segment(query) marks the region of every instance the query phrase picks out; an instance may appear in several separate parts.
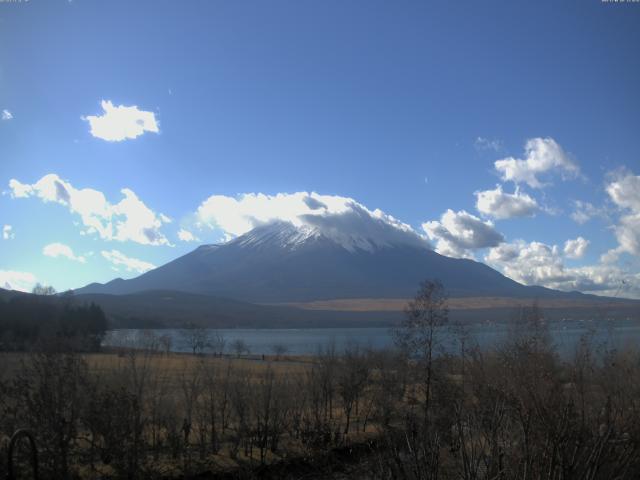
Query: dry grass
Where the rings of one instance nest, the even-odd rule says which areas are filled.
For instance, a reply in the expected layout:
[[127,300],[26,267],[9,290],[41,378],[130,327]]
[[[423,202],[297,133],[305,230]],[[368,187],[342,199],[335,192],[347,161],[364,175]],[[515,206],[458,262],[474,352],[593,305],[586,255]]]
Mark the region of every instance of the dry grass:
[[[354,298],[352,299],[340,299],[292,303],[277,304],[309,310],[344,311],[364,312],[369,311],[381,311],[398,312],[403,311],[409,300],[404,298]],[[482,297],[465,297],[463,298],[450,298],[448,302],[450,310],[467,310],[501,308],[517,308],[531,306],[532,298]],[[638,309],[638,302],[632,300],[616,299],[594,299],[590,298],[580,299],[553,299],[540,299],[538,303],[541,308],[549,309],[560,308],[595,308],[610,304],[620,308]]]
[[[277,375],[297,375],[306,372],[313,364],[313,357],[295,356],[286,356],[279,358],[272,356],[265,356],[265,360],[260,359],[238,358],[233,356],[217,357],[206,355],[196,355],[181,353],[159,354],[146,354],[142,352],[130,352],[136,355],[137,359],[146,361],[151,370],[161,371],[170,378],[177,378],[192,369],[199,367],[226,367],[230,366],[236,371],[249,372],[257,375],[263,373],[269,368]],[[121,371],[130,364],[130,353],[106,352],[104,353],[88,353],[82,355],[92,373],[109,373]],[[9,378],[22,368],[23,362],[29,359],[30,353],[10,352],[0,352],[0,378]]]
[[[178,421],[186,416],[184,409],[184,393],[185,383],[207,371],[225,372],[230,366],[234,377],[243,377],[251,383],[258,383],[269,370],[278,377],[291,379],[305,374],[314,365],[311,357],[267,356],[263,359],[239,358],[233,356],[217,357],[210,355],[195,355],[183,353],[164,354],[139,350],[81,354],[87,366],[89,375],[99,384],[105,382],[114,386],[121,381],[131,381],[134,375],[144,375],[147,379],[147,398],[145,402],[145,416],[150,413],[146,410],[153,401],[148,395],[154,395],[154,382],[160,382],[165,408],[171,408]],[[238,469],[241,464],[248,462],[252,464],[256,462],[255,448],[251,456],[246,456],[242,449],[236,452],[234,460],[230,452],[230,439],[222,440],[218,454],[207,453],[206,458],[197,458],[197,435],[195,424],[189,444],[190,454],[185,452],[177,459],[165,453],[154,461],[158,470],[169,478],[180,478],[184,472],[185,455],[189,455],[195,469],[222,471]],[[33,361],[33,354],[20,352],[0,352],[0,381],[8,380],[17,375]],[[300,451],[300,445],[284,435],[281,446],[286,446],[289,454]],[[73,468],[84,478],[96,478],[89,471],[89,466],[77,463]],[[98,460],[95,466],[102,476],[116,475],[109,466]],[[86,451],[90,447],[86,440],[89,434],[85,431],[82,435],[83,439],[77,443]],[[266,462],[280,460],[282,456],[267,452]],[[238,426],[232,423],[226,428],[231,432]],[[147,433],[147,442],[151,441]]]

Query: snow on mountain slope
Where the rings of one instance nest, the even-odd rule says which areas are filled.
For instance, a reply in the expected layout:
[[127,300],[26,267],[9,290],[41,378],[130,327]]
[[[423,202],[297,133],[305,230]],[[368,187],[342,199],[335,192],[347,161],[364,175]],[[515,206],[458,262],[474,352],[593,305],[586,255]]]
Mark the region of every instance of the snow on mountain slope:
[[313,192],[295,192],[297,193],[271,195],[247,193],[234,198],[221,195],[213,195],[201,204],[196,213],[198,223],[202,226],[220,230],[228,239],[243,236],[258,227],[281,224],[273,228],[279,229],[283,224],[297,228],[294,242],[318,235],[328,238],[350,250],[357,248],[369,250],[377,246],[397,244],[425,244],[425,240],[421,237],[408,225],[378,209],[372,210],[351,198],[334,195],[324,195]]
[[[402,230],[381,220],[371,222],[366,229],[353,227],[353,215],[350,215],[349,223],[352,227],[348,229],[335,228],[335,217],[330,225],[324,225],[319,218],[313,217],[313,222],[296,226],[288,222],[278,221],[257,227],[245,234],[228,243],[244,247],[256,247],[270,244],[281,248],[294,250],[322,242],[330,242],[350,252],[360,250],[372,252],[379,248],[403,245],[410,245],[425,248],[429,246],[426,240],[411,231]],[[366,220],[360,222],[362,226],[366,224]]]

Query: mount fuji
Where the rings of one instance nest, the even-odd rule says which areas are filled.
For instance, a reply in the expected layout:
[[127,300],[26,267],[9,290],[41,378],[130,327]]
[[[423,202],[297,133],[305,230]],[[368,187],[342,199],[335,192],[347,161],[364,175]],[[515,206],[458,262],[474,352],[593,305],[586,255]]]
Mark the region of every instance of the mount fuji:
[[[583,295],[576,292],[567,293],[519,284],[484,264],[471,260],[446,257],[433,251],[426,240],[415,233],[365,215],[357,229],[341,227],[339,222],[321,224],[322,217],[315,217],[313,222],[295,226],[292,222],[277,221],[262,224],[226,243],[200,246],[190,253],[130,280],[116,279],[105,284],[91,284],[77,290],[77,294],[129,294],[152,290],[170,290],[224,297],[254,303],[288,303],[343,299],[409,298],[414,294],[420,281],[427,279],[439,279],[452,297],[568,298]],[[348,220],[353,226],[353,217]]]

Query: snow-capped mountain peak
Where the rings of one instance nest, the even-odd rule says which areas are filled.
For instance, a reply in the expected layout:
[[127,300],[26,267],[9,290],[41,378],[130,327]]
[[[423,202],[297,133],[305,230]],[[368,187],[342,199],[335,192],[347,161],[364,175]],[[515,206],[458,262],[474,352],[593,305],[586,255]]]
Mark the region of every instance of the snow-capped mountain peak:
[[320,238],[321,234],[317,229],[304,225],[297,227],[288,222],[279,221],[259,226],[244,234],[230,241],[229,243],[244,247],[255,247],[267,245],[275,245],[289,249],[294,249],[302,245],[311,240]]
[[366,229],[362,221],[360,225],[338,225],[334,222],[322,224],[303,223],[299,225],[284,221],[277,221],[262,225],[228,242],[243,247],[256,247],[269,245],[291,250],[295,250],[321,242],[334,244],[350,252],[354,252],[358,250],[372,252],[378,249],[402,245],[410,245],[428,248],[427,242],[413,232],[403,231],[385,222],[370,218]]

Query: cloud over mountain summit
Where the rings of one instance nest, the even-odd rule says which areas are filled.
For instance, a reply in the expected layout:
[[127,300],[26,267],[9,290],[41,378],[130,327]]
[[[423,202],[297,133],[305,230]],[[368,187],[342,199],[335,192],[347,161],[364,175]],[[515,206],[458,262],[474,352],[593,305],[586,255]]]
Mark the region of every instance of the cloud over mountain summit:
[[296,227],[304,227],[333,240],[348,248],[357,247],[367,249],[377,246],[396,244],[406,244],[427,247],[429,243],[408,225],[378,209],[371,210],[351,198],[334,195],[323,195],[313,192],[297,192],[272,195],[260,193],[246,193],[233,197],[222,195],[212,195],[203,202],[196,211],[196,222],[199,227],[219,229],[227,240],[248,232],[258,226],[274,222],[287,222]]

